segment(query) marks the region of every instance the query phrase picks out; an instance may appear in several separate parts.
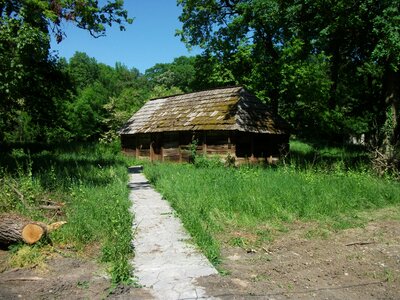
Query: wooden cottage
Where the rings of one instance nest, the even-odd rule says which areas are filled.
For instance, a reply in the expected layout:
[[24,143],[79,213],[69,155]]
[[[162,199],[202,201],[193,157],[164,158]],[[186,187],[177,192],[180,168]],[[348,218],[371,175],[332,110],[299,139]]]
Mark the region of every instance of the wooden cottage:
[[229,87],[151,100],[129,119],[120,131],[122,147],[125,153],[132,154],[139,158],[148,158],[152,160],[171,161],[189,161],[193,150],[193,145],[197,145],[197,154],[216,155],[223,157],[232,156],[239,163],[248,160],[253,162],[277,159],[282,150],[288,150],[289,128],[286,122],[278,116],[273,116],[266,105],[241,87]]

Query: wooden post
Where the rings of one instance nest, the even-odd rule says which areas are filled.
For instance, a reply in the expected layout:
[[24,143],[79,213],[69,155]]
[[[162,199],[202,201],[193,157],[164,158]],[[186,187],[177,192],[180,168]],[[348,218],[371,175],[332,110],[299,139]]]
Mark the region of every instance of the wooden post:
[[231,138],[232,137],[228,136],[228,154],[232,154],[232,149]]
[[150,144],[150,161],[153,162],[154,158],[154,154],[153,143],[155,143],[151,141]]
[[254,137],[252,133],[251,135],[251,154],[250,161],[253,162],[255,158],[254,155]]
[[135,157],[138,158],[139,156],[138,140],[138,139],[139,138],[135,137]]
[[207,135],[206,133],[208,132],[204,132],[203,137],[203,153],[206,157],[207,153]]

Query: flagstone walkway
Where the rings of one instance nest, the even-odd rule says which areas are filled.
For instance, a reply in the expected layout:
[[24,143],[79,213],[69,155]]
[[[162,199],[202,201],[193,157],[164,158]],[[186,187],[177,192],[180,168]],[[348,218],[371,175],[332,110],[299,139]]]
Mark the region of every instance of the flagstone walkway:
[[167,201],[162,199],[161,195],[152,188],[145,177],[141,172],[141,167],[131,167],[129,185],[131,189],[130,198],[133,202],[132,211],[135,217],[135,222],[134,226],[135,238],[133,243],[135,248],[135,257],[132,262],[134,267],[134,273],[138,280],[139,284],[149,289],[155,299],[211,299],[206,294],[204,289],[196,284],[196,278],[217,273],[216,269],[211,265],[204,255],[200,252],[189,242],[190,238]]

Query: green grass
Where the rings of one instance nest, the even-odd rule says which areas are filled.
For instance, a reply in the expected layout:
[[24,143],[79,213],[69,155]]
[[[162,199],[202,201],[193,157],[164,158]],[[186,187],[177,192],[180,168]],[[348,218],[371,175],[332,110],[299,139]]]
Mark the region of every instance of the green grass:
[[[343,160],[338,159],[326,168],[317,165],[301,166],[294,164],[272,168],[251,167],[227,168],[216,165],[204,168],[186,164],[147,164],[144,169],[146,175],[155,186],[171,203],[196,242],[214,264],[218,264],[220,257],[221,236],[235,228],[257,231],[268,241],[268,231],[262,232],[263,224],[277,224],[283,228],[282,224],[298,220],[319,222],[328,225],[335,230],[350,227],[360,222],[356,213],[363,211],[376,209],[400,204],[400,185],[392,180],[379,178],[364,169],[347,169]],[[241,237],[235,237],[231,242],[235,244],[245,244]]]
[[370,159],[370,154],[361,146],[354,145],[332,146],[321,144],[322,145],[307,143],[297,140],[292,140],[290,143],[290,156],[284,161],[293,167],[305,169],[316,169],[324,171],[337,171],[338,169],[351,170],[369,169]]
[[[90,247],[100,247],[101,251],[98,256],[108,267],[114,283],[130,281],[131,275],[131,268],[128,261],[132,255],[131,241],[132,237],[132,216],[129,212],[130,202],[128,198],[127,178],[127,167],[130,163],[119,152],[119,148],[101,145],[86,145],[48,151],[42,151],[32,154],[19,150],[15,151],[7,157],[3,157],[0,186],[0,212],[15,211],[28,216],[35,220],[40,220],[49,223],[58,219],[66,220],[68,223],[51,234],[51,239],[55,247],[73,249],[82,253]],[[43,200],[48,200],[65,203],[64,215],[58,217],[38,209]]]

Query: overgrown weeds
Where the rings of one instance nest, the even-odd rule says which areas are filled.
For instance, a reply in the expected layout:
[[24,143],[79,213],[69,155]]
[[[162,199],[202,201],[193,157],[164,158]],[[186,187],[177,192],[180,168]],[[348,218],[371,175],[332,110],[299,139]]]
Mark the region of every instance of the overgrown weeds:
[[[379,178],[369,171],[356,154],[347,154],[334,148],[324,150],[331,155],[331,159],[307,165],[293,161],[277,168],[265,168],[257,166],[244,166],[237,168],[225,168],[216,164],[203,164],[203,166],[187,164],[150,164],[143,168],[148,178],[163,195],[172,204],[196,242],[214,264],[218,264],[220,256],[221,231],[225,236],[234,229],[257,232],[266,224],[277,225],[299,220],[317,222],[332,230],[337,230],[359,225],[361,222],[358,215],[359,212],[400,204],[400,185],[389,178]],[[236,244],[245,244],[243,237],[239,236],[230,241]],[[351,166],[350,157],[356,158],[357,164]],[[266,241],[272,238],[267,235]],[[307,149],[304,154],[309,156]]]
[[[131,241],[132,237],[132,217],[129,211],[130,202],[128,198],[127,179],[127,172],[128,160],[119,153],[118,148],[102,145],[90,145],[82,146],[78,145],[74,147],[42,151],[33,154],[20,150],[15,151],[8,155],[3,157],[0,185],[0,212],[9,211],[18,212],[38,221],[51,222],[57,219],[66,220],[68,223],[50,235],[54,247],[73,249],[82,253],[86,245],[96,243],[100,245],[101,252],[96,256],[108,265],[114,283],[130,281],[131,275],[131,269],[128,261],[132,255]],[[59,203],[63,204],[61,211],[46,211],[39,209],[44,202]]]

